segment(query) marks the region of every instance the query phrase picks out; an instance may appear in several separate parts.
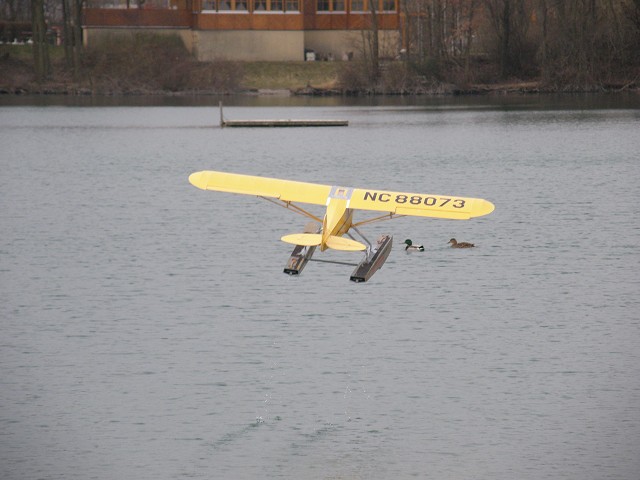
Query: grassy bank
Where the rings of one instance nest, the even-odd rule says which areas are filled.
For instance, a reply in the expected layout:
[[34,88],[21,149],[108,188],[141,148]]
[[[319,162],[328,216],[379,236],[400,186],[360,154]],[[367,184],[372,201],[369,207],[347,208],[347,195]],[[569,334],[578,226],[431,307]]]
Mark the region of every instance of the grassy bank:
[[200,91],[206,93],[230,93],[246,90],[297,90],[310,85],[317,88],[334,88],[338,80],[340,63],[333,62],[197,62],[177,43],[164,41],[159,45],[149,43],[148,39],[139,39],[137,45],[111,44],[109,49],[95,49],[86,51],[75,80],[71,71],[66,67],[63,47],[50,47],[52,74],[44,85],[35,85],[32,64],[32,48],[25,45],[0,45],[0,88],[5,91],[48,92],[59,90],[68,93],[78,91],[102,94]]
[[32,63],[32,50],[30,46],[0,45],[0,93],[49,93],[106,95],[141,94],[228,94],[259,90],[289,90],[295,92],[303,90],[308,94],[324,93],[328,90],[352,94],[478,94],[494,92],[590,91],[638,89],[638,80],[624,80],[607,86],[597,85],[590,90],[570,89],[560,85],[542,87],[536,78],[516,79],[501,82],[491,81],[497,77],[486,64],[474,65],[475,80],[480,83],[459,85],[456,80],[456,71],[425,71],[398,61],[383,63],[379,77],[373,85],[369,82],[367,69],[356,62],[238,62],[229,61],[199,62],[192,57],[178,38],[139,35],[132,41],[113,40],[105,47],[84,50],[80,64],[75,72],[66,65],[63,47],[50,47],[52,70],[48,80],[41,84],[36,83]]
[[242,87],[250,89],[280,89],[297,90],[310,85],[317,88],[334,88],[338,80],[339,64],[335,62],[247,62],[242,65],[243,70]]

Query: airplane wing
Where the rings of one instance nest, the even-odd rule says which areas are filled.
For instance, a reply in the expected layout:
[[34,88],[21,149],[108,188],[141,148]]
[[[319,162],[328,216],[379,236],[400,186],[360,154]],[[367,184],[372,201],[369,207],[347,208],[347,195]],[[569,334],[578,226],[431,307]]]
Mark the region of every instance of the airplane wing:
[[332,186],[302,182],[254,176],[213,171],[202,171],[190,174],[189,179],[191,184],[204,190],[211,190],[276,198],[286,202],[297,202],[321,205],[326,205]]
[[201,171],[189,175],[189,182],[200,189],[244,194],[275,198],[287,202],[297,202],[321,205],[327,205],[330,197],[347,201],[347,208],[385,212],[397,215],[402,215],[457,219],[461,220],[486,215],[492,212],[495,207],[491,202],[477,198],[396,192],[324,185],[319,184],[213,171]]
[[452,196],[424,194],[381,191],[382,190],[354,189],[347,208],[355,209],[379,211],[400,215],[431,217],[463,220],[489,214],[494,210],[495,206],[490,202],[484,199]]

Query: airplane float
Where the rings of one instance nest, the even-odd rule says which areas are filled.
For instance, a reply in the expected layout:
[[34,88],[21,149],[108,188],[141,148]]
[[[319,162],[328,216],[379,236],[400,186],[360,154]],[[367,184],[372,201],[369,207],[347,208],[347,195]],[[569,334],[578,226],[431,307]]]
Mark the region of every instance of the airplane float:
[[[414,216],[464,220],[489,214],[495,209],[494,205],[487,200],[454,196],[393,192],[374,189],[365,189],[327,185],[215,171],[200,171],[189,175],[189,182],[199,189],[251,195],[257,196],[312,219],[315,223],[308,224],[302,232],[282,236],[281,241],[296,245],[283,272],[292,275],[300,274],[318,246],[322,252],[328,249],[347,251],[365,251],[364,258],[359,264],[313,259],[319,261],[357,266],[349,279],[355,282],[366,282],[383,264],[390,253],[393,239],[391,235],[381,235],[374,247],[359,230],[360,226],[404,216]],[[302,203],[326,206],[326,213],[322,219],[295,204]],[[356,209],[383,213],[380,215],[356,222],[353,217]],[[351,235],[352,230],[366,243],[359,242]]]

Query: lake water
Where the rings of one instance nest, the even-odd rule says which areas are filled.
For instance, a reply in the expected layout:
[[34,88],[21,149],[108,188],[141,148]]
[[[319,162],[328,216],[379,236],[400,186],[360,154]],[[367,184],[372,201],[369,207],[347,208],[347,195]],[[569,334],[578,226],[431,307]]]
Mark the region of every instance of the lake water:
[[[0,479],[348,479],[637,480],[640,470],[640,226],[638,215],[640,171],[640,108],[637,97],[531,97],[465,99],[380,99],[360,101],[225,98],[227,118],[321,118],[349,120],[347,128],[218,129],[217,99],[191,99],[168,106],[157,100],[130,105],[95,106],[96,100],[4,100],[0,112],[0,283]],[[468,221],[404,218],[363,228],[369,239],[386,232],[395,235],[395,246],[383,268],[365,285],[349,282],[352,267],[312,262],[298,278],[281,273],[292,247],[279,241],[280,236],[301,231],[307,219],[253,197],[201,191],[188,184],[188,174],[205,168],[347,186],[487,198],[497,206],[492,215]],[[359,254],[318,251],[318,258],[357,262]],[[425,246],[425,253],[407,255],[400,246],[406,237]],[[469,251],[447,248],[450,237],[478,245]]]

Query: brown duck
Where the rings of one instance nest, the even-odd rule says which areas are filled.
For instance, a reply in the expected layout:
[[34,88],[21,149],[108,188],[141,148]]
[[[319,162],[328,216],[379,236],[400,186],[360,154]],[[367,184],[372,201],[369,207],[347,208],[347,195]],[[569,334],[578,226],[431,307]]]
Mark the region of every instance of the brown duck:
[[471,243],[465,242],[457,242],[455,238],[453,238],[447,243],[451,244],[452,249],[453,248],[470,248],[475,247],[475,245]]

